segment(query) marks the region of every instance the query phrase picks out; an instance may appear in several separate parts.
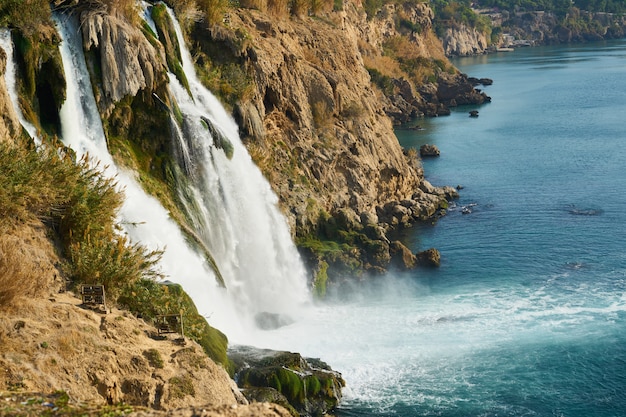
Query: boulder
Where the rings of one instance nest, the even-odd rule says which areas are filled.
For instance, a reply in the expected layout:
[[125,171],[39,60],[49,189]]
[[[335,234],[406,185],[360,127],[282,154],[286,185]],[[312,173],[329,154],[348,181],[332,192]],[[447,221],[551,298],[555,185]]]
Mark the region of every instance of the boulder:
[[393,241],[390,245],[390,250],[392,262],[393,265],[402,269],[414,269],[417,265],[417,258],[404,244],[399,241]]
[[440,155],[440,151],[436,145],[429,144],[425,144],[420,147],[420,156],[425,157],[437,157]]
[[246,396],[250,401],[260,400],[278,403],[291,409],[301,416],[315,416],[324,415],[334,410],[342,397],[341,390],[346,385],[339,372],[334,371],[325,363],[318,359],[304,358],[298,353],[260,349],[248,346],[234,346],[229,351],[229,357],[235,367],[235,380]]
[[440,267],[440,253],[436,248],[431,248],[424,251],[416,253],[416,257],[419,265],[423,266],[434,267]]

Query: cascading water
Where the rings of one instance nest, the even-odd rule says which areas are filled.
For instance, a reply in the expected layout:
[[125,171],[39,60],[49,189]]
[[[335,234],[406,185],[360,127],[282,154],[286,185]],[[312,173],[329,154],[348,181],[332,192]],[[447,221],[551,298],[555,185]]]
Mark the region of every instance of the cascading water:
[[[229,294],[245,317],[257,317],[270,312],[279,323],[283,317],[294,317],[310,299],[306,286],[306,273],[292,240],[285,220],[277,207],[277,198],[258,168],[254,164],[239,137],[237,126],[218,101],[198,80],[189,51],[186,47],[181,29],[172,11],[168,9],[174,25],[180,46],[184,70],[189,86],[189,92],[170,74],[171,89],[183,115],[182,134],[178,135],[179,149],[189,149],[184,165],[192,168],[190,176],[194,198],[189,209],[201,238],[210,249],[224,277]],[[250,342],[252,326],[247,326],[241,334],[229,334],[235,341]]]
[[[72,18],[55,16],[63,39],[61,50],[67,81],[67,99],[61,110],[62,135],[64,143],[81,155],[88,154],[106,165],[106,174],[116,177],[127,195],[121,211],[121,222],[132,240],[152,249],[165,249],[161,264],[162,272],[172,280],[181,284],[192,297],[202,315],[209,317],[210,324],[225,332],[233,342],[251,343],[256,328],[255,319],[267,312],[278,323],[285,317],[293,318],[308,301],[305,272],[288,230],[285,220],[276,207],[277,199],[238,137],[236,125],[219,103],[198,81],[177,23],[174,19],[184,57],[185,70],[193,97],[188,94],[172,76],[172,90],[184,117],[183,129],[173,129],[179,146],[185,149],[189,165],[195,167],[190,194],[196,197],[188,203],[203,243],[209,248],[225,281],[226,289],[219,288],[215,275],[202,258],[188,246],[180,230],[157,200],[147,195],[130,174],[115,167],[106,145],[106,140],[90,83],[78,27]],[[224,150],[216,147],[217,139],[232,146],[232,159],[227,157]],[[220,139],[210,137],[210,130],[224,134]]]
[[41,142],[34,125],[27,121],[24,116],[19,105],[16,77],[16,66],[13,57],[13,43],[12,43],[10,30],[6,29],[0,29],[0,48],[4,49],[7,56],[7,61],[5,73],[5,79],[12,104],[17,114],[21,124],[38,146]]
[[120,222],[133,241],[141,243],[151,249],[165,249],[160,265],[161,269],[164,274],[182,285],[188,293],[195,295],[194,299],[202,315],[213,315],[211,324],[227,329],[232,325],[232,317],[236,317],[233,306],[216,284],[215,276],[200,256],[189,248],[184,237],[178,227],[158,201],[146,194],[131,174],[115,167],[106,145],[106,140],[92,90],[85,62],[79,30],[73,18],[65,16],[54,15],[62,38],[61,51],[67,85],[67,98],[61,110],[62,139],[65,144],[70,147],[80,156],[87,154],[105,166],[107,175],[116,177],[125,194],[125,200],[120,213]]

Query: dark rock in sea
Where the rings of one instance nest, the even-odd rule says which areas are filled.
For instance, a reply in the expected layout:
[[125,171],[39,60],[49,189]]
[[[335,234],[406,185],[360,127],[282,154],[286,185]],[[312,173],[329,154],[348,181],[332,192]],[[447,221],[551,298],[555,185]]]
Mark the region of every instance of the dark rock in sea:
[[440,151],[437,146],[430,144],[425,144],[420,147],[420,156],[425,157],[437,157],[440,155]]
[[308,416],[321,416],[333,411],[337,406],[342,396],[341,391],[346,384],[340,373],[332,370],[328,365],[319,359],[303,358],[300,354],[283,351],[276,351],[246,346],[234,346],[229,349],[229,358],[234,365],[235,380],[245,396],[251,401],[269,401],[282,405],[291,410],[293,415]]
[[416,253],[416,257],[419,265],[423,266],[436,267],[440,267],[440,257],[441,259],[440,253],[437,249],[431,248],[424,251]]
[[470,117],[474,117],[475,118],[479,116],[479,112],[477,110],[473,110],[469,112]]
[[488,78],[481,78],[479,81],[481,85],[488,86],[493,84],[493,80]]
[[403,244],[399,241],[392,241],[390,244],[391,261],[393,265],[398,267],[401,269],[414,269],[417,265],[417,257]]
[[571,206],[567,209],[569,213],[575,215],[588,216],[592,216],[599,215],[603,213],[603,209],[593,208],[580,208],[575,206]]

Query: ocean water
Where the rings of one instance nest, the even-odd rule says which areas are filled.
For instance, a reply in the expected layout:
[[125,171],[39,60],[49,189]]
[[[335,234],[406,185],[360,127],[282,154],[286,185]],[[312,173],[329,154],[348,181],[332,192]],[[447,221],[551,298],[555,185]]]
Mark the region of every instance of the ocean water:
[[[401,237],[414,251],[437,247],[442,255],[441,268],[389,274],[320,304],[305,321],[265,334],[265,344],[323,358],[348,381],[338,416],[626,416],[626,40],[579,46],[531,48],[493,55],[455,60],[456,65],[471,76],[493,78],[494,84],[484,89],[494,100],[489,104],[455,109],[450,116],[416,121],[423,130],[398,129],[400,144],[412,148],[428,142],[439,146],[441,157],[423,161],[427,178],[434,185],[463,185],[460,198],[436,224],[422,224],[404,232]],[[472,109],[479,109],[479,118],[467,117]]]

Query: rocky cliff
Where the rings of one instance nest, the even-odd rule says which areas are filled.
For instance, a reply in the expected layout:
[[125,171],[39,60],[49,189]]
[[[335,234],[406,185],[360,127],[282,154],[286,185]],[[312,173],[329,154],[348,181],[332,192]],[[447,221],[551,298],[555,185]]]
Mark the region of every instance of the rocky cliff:
[[626,17],[605,13],[591,13],[572,8],[565,17],[559,17],[552,13],[542,12],[511,13],[502,23],[502,32],[510,34],[515,39],[529,40],[538,45],[545,45],[603,40],[604,39],[615,39],[623,37],[626,31]]
[[[328,278],[383,270],[392,265],[413,267],[418,258],[400,243],[388,241],[389,230],[434,217],[457,192],[449,187],[437,188],[425,181],[417,154],[400,149],[392,124],[422,114],[444,114],[447,106],[487,99],[447,62],[441,44],[432,31],[432,12],[424,3],[388,4],[370,16],[359,2],[346,1],[341,8],[312,14],[274,15],[248,8],[231,9],[219,26],[195,18],[188,22],[186,34],[201,73],[241,74],[243,89],[231,104],[250,153],[273,185],[296,238],[316,273],[319,295]],[[41,278],[43,285],[23,292],[34,297],[12,310],[5,307],[0,323],[0,388],[43,391],[62,388],[79,400],[104,403],[125,402],[166,409],[187,405],[235,406],[241,400],[224,370],[207,358],[193,342],[182,348],[168,341],[154,341],[151,326],[121,311],[105,315],[82,309],[70,295],[57,295],[63,273],[57,266],[65,255],[44,236],[46,230],[55,236],[54,224],[22,224],[11,249],[1,254],[0,261],[18,253],[25,255],[41,238],[46,250],[27,274]],[[94,0],[83,2],[56,0],[54,6],[80,19],[80,29],[95,93],[111,150],[119,163],[132,167],[162,186],[156,193],[182,224],[184,216],[176,216],[176,160],[170,140],[170,114],[176,115],[176,107],[170,98],[166,68],[184,82],[179,53],[165,15],[152,15],[157,21],[159,38],[138,19],[137,9],[127,13],[115,6],[132,2]],[[28,8],[29,12],[43,11],[37,31],[16,30],[16,57],[20,70],[20,90],[27,118],[41,130],[47,142],[54,143],[59,126],[58,111],[65,97],[65,84],[54,27],[49,20],[49,10]],[[4,86],[0,82],[0,135],[4,141],[15,141],[21,131]],[[282,409],[272,408],[267,415],[282,414]],[[223,87],[222,93],[234,88],[232,83]],[[38,239],[28,237],[38,229]]]
[[[488,100],[486,96],[477,92],[447,60],[440,42],[432,30],[433,11],[424,3],[385,4],[373,17],[369,18],[360,2],[345,1],[341,9],[321,12],[314,16],[272,16],[254,9],[238,9],[229,13],[227,24],[220,28],[196,25],[190,36],[196,40],[194,53],[204,65],[235,62],[245,68],[251,79],[251,89],[235,105],[235,114],[248,149],[276,191],[298,242],[307,250],[316,245],[309,239],[341,241],[350,247],[341,263],[354,265],[350,272],[386,269],[394,256],[385,235],[389,229],[433,216],[455,193],[451,190],[435,189],[424,181],[419,159],[415,153],[402,151],[393,132],[393,124],[407,121],[416,116],[447,114],[447,106]],[[313,252],[314,264],[327,261]]]
[[485,53],[490,45],[489,41],[484,33],[480,32],[474,28],[461,24],[456,24],[446,29],[441,37],[446,56],[467,56],[481,54]]

